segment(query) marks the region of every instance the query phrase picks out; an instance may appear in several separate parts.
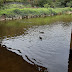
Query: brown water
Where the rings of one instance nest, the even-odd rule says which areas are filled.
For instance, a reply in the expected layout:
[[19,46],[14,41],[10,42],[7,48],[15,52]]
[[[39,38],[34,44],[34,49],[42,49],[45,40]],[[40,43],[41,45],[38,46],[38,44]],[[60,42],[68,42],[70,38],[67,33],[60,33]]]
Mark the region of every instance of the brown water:
[[58,16],[54,17],[40,18],[28,19],[28,20],[26,19],[22,20],[10,21],[0,22],[0,41],[1,45],[6,45],[8,50],[9,50],[16,53],[17,54],[23,57],[24,60],[31,64],[34,64],[47,68],[47,71],[45,71],[46,72],[48,71],[49,72],[68,72],[68,66],[69,56],[70,44],[71,34],[72,22],[72,18],[69,14],[68,16]]

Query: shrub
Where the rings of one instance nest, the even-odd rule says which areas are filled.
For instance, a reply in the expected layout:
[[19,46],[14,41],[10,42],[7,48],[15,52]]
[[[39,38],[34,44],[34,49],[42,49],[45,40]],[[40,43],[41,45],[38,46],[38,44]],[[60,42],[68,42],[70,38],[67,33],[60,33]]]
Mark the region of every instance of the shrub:
[[61,6],[61,2],[55,2],[55,7],[60,7]]
[[29,5],[26,5],[26,7],[32,7],[31,4],[27,4]]
[[44,8],[49,8],[51,6],[48,4],[44,4]]
[[12,11],[16,14],[21,14],[22,12],[18,9],[16,9]]
[[72,7],[72,1],[68,2],[67,3],[66,5],[69,7]]

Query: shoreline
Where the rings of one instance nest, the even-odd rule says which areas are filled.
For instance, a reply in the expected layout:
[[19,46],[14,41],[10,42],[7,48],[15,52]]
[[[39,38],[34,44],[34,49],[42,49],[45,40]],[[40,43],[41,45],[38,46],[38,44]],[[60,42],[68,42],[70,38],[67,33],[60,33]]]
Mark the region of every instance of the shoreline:
[[[35,65],[30,64],[27,62],[20,56],[15,53],[8,50],[7,49],[7,48],[4,44],[2,47],[0,43],[0,52],[1,50],[0,55],[0,72],[25,72],[23,71],[29,72],[44,72],[44,70],[48,70],[44,67],[40,66],[33,64]],[[41,70],[39,71],[38,67],[39,68],[41,68]]]
[[[21,16],[11,17],[7,17],[4,15],[3,14],[0,18],[0,22],[1,21],[13,20],[24,19],[36,18],[43,17],[56,16],[54,14],[48,15],[43,15],[45,14],[41,15],[37,15],[25,16]],[[72,13],[72,11],[68,11],[64,13],[67,15],[71,15]],[[59,14],[55,14],[58,15],[64,15],[61,13],[57,13]]]
[[[22,8],[20,7],[20,8],[14,8],[13,6],[12,8],[2,9],[0,10],[0,21],[5,21],[6,20],[30,19],[30,18],[48,17],[48,16],[63,15],[66,14],[66,15],[69,15],[72,14],[72,8],[66,7],[65,8]],[[10,6],[11,7],[11,6]]]

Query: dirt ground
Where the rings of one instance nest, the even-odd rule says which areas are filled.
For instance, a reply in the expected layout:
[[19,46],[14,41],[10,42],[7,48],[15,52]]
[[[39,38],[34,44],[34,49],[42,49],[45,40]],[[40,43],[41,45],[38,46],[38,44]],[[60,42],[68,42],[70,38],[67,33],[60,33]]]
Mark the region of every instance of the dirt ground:
[[6,47],[2,47],[0,44],[0,72],[45,72],[43,71],[47,68],[41,67],[39,67],[43,69],[39,71],[38,68],[38,66],[34,65],[32,65],[23,60],[24,59],[20,56],[12,52],[7,50]]

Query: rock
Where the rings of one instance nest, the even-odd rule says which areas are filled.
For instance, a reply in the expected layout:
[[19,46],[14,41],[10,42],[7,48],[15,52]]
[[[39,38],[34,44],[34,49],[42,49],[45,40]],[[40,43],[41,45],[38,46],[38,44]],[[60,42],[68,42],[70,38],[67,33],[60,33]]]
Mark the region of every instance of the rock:
[[19,16],[19,19],[22,19],[22,16]]
[[38,15],[37,17],[39,17]]
[[14,17],[11,19],[15,20],[18,18]]
[[32,18],[34,18],[34,15],[32,15]]
[[45,33],[43,32],[42,32],[38,31],[43,34]]
[[0,21],[4,21],[6,18],[6,14],[2,14],[4,15],[0,16]]
[[22,19],[26,18],[26,16],[22,16]]
[[39,37],[40,40],[42,40],[42,37]]
[[50,16],[49,14],[48,16]]
[[12,18],[6,18],[6,20],[12,20]]
[[2,45],[3,48],[8,48],[4,45]]
[[31,16],[26,16],[27,19],[31,18]]
[[0,21],[4,21],[6,19],[0,19]]
[[54,16],[54,14],[51,14],[51,16]]
[[65,13],[67,14],[72,14],[71,10],[70,12],[69,10],[68,12]]

